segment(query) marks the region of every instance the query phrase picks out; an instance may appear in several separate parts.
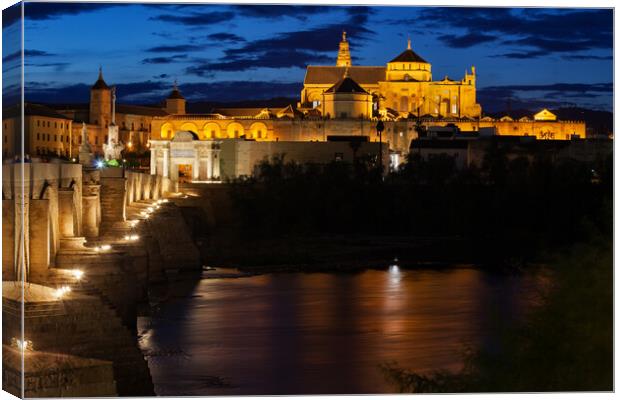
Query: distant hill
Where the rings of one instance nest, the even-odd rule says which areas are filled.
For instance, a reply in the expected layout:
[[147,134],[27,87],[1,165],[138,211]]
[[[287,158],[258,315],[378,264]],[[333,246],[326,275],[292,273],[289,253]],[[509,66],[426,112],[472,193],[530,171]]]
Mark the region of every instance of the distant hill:
[[[591,110],[578,107],[565,107],[556,109],[552,108],[548,109],[557,116],[559,120],[573,120],[584,121],[588,129],[594,134],[608,135],[613,132],[613,113],[608,111]],[[526,116],[532,117],[538,110],[518,109],[520,110],[503,111],[484,114],[496,118],[500,118],[508,114],[511,118],[516,119]]]

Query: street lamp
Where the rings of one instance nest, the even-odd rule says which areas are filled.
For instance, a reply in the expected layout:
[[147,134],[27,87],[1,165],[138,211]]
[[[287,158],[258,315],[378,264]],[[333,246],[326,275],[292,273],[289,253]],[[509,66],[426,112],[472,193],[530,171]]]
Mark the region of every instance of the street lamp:
[[376,126],[376,130],[379,137],[379,167],[381,172],[381,176],[383,174],[382,153],[382,133],[385,127],[384,124],[380,118]]

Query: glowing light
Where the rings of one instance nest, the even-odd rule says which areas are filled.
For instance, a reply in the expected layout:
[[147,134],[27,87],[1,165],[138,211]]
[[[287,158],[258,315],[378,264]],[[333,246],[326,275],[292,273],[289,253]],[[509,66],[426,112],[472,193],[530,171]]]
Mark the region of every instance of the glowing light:
[[139,236],[135,234],[131,234],[133,235],[125,235],[124,239],[127,241],[135,241],[139,239]]
[[63,286],[55,290],[55,296],[59,299],[63,297],[66,293],[71,292],[71,288],[68,286]]
[[72,158],[72,162],[76,162],[76,158]]
[[107,244],[105,244],[101,246],[101,250],[106,251],[111,249],[111,245]]
[[147,210],[149,213],[154,211],[155,210],[154,207],[150,206],[147,208]]
[[168,203],[168,199],[164,199],[163,198],[162,203]]
[[96,168],[102,169],[104,166],[105,165],[103,161],[102,160],[98,160],[94,162],[96,163],[95,164]]
[[130,140],[127,144],[127,145],[130,149],[133,145],[131,141]]
[[12,338],[11,341],[11,345],[21,351],[33,350],[33,345],[32,341],[28,340],[23,341],[16,338]]
[[138,225],[139,221],[137,220],[130,220],[132,221],[128,221],[130,222],[130,226],[132,227],[136,227]]
[[82,270],[75,269],[71,272],[75,279],[77,279],[79,281],[83,277],[84,273]]

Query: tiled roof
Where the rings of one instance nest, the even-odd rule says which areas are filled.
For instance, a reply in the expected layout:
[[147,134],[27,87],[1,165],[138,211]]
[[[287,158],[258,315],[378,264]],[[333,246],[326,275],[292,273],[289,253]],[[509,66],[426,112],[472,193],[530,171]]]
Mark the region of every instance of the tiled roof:
[[258,115],[265,110],[270,111],[266,108],[262,107],[263,108],[217,108],[212,111],[215,113],[220,114],[224,116],[233,117],[253,117]]
[[411,62],[428,63],[425,60],[412,50],[411,49],[407,49],[397,56],[397,57],[390,61],[390,63],[397,62]]
[[377,66],[353,66],[347,67],[329,66],[308,66],[307,69],[304,84],[319,84],[332,85],[339,81],[343,76],[348,67],[348,74],[355,82],[362,85],[369,84],[378,84],[379,81],[385,81],[385,67]]
[[[53,109],[47,106],[39,104],[31,103],[24,103],[24,112],[25,116],[38,116],[70,120],[71,118],[57,112]],[[3,111],[3,119],[10,118],[19,117],[21,114],[21,109],[19,104],[18,104],[5,108]]]
[[136,105],[116,104],[116,112],[119,114],[128,114],[150,116],[165,116],[169,114],[163,109],[155,107],[141,106]]
[[368,94],[359,84],[349,77],[345,77],[339,81],[334,85],[327,90],[326,89],[326,93],[363,93]]
[[168,99],[184,99],[180,92],[177,88],[174,88],[168,97]]

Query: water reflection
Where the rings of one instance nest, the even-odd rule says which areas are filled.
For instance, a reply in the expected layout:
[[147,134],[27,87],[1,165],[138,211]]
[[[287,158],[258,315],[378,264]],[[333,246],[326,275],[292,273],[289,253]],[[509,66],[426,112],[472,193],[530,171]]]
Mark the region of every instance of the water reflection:
[[[384,380],[378,368],[381,362],[396,361],[402,366],[420,371],[439,369],[458,369],[461,363],[460,354],[465,343],[477,345],[489,342],[497,314],[518,315],[534,281],[526,277],[488,276],[476,269],[458,269],[443,271],[425,271],[405,270],[394,265],[383,271],[371,270],[355,274],[271,274],[239,279],[203,279],[190,296],[170,302],[145,330],[147,339],[141,342],[146,353],[159,355],[148,359],[158,395],[289,394],[354,393],[388,393],[394,391]],[[224,388],[213,376],[222,378],[231,385]],[[494,305],[493,312],[489,312],[489,304]]]

